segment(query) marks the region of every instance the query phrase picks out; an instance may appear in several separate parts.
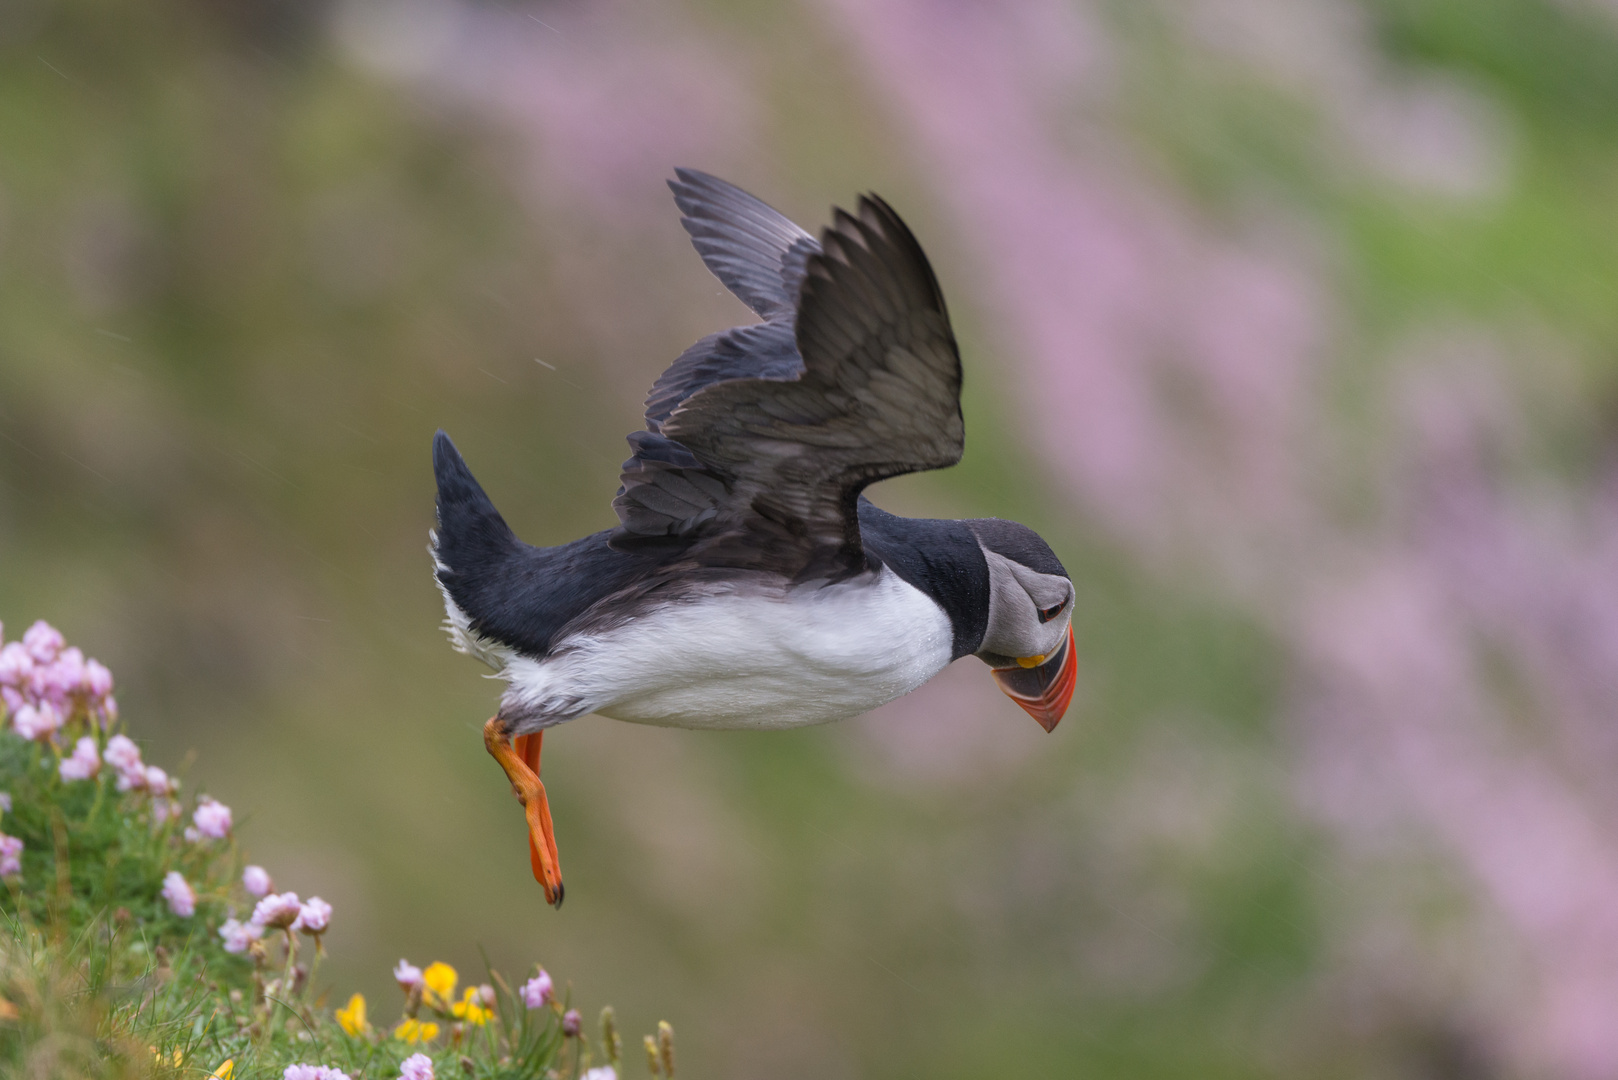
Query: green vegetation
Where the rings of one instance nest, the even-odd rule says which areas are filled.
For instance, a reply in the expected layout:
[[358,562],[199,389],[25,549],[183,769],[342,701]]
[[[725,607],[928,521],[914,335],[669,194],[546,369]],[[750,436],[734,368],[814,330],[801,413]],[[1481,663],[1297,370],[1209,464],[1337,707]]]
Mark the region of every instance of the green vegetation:
[[[42,622],[0,652],[0,690],[5,694],[0,735],[0,873],[6,888],[0,912],[0,1072],[36,1077],[214,1077],[223,1080],[311,1080],[451,1076],[479,1078],[615,1078],[621,1051],[611,1008],[602,1011],[600,1041],[594,1044],[543,968],[516,988],[490,967],[486,982],[459,990],[458,972],[443,962],[420,969],[401,961],[394,974],[401,989],[399,1018],[388,1022],[357,993],[333,1009],[318,974],[333,910],[322,899],[279,893],[262,867],[243,865],[228,807],[204,795],[188,806],[179,796],[179,781],[144,760],[117,720],[107,673],[98,694],[78,653]],[[672,1030],[665,1025],[649,1043],[654,1076],[673,1076]]]

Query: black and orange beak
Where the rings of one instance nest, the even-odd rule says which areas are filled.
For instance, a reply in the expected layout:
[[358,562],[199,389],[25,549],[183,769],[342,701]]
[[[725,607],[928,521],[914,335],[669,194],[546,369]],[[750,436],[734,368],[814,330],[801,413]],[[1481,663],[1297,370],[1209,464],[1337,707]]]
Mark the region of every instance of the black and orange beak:
[[1053,731],[1069,706],[1076,684],[1076,658],[1072,628],[1069,624],[1067,635],[1057,650],[1036,663],[992,669],[992,674],[1003,692],[1025,710],[1048,732]]

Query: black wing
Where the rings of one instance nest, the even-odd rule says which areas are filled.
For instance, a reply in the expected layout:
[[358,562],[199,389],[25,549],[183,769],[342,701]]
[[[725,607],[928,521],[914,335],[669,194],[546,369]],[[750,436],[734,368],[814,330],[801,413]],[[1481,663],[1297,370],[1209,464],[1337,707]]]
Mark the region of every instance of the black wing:
[[704,337],[678,358],[651,388],[645,412],[648,429],[655,432],[685,397],[714,382],[737,377],[792,378],[802,366],[793,335],[792,324],[808,257],[821,249],[815,239],[773,208],[731,184],[695,170],[676,169],[677,179],[668,183],[683,214],[682,223],[709,270],[766,322]]
[[622,471],[623,486],[614,504],[623,525],[614,535],[615,545],[658,536],[689,537],[705,562],[775,569],[792,575],[853,572],[865,566],[855,503],[862,488],[884,478],[954,464],[962,452],[964,433],[959,407],[960,363],[941,292],[920,245],[896,214],[880,198],[865,196],[857,217],[840,210],[807,260],[790,327],[802,367],[785,371],[778,319],[714,338],[715,346],[740,350],[736,362],[712,366],[717,377],[699,386],[630,440],[636,452]]
[[676,169],[677,179],[668,184],[683,215],[682,224],[708,268],[740,299],[762,318],[790,317],[795,308],[806,256],[820,248],[813,237],[772,207],[731,184],[696,170]]

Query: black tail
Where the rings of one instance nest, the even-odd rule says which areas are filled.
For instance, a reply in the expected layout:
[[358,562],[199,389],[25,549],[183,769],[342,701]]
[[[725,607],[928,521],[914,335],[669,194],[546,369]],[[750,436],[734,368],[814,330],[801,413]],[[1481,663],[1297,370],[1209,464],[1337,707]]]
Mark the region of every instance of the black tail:
[[463,608],[468,608],[470,598],[460,595],[490,577],[490,571],[506,562],[521,548],[519,542],[471,473],[448,436],[441,429],[434,437],[433,459],[437,490],[437,532],[434,552],[440,566],[437,572],[438,579]]

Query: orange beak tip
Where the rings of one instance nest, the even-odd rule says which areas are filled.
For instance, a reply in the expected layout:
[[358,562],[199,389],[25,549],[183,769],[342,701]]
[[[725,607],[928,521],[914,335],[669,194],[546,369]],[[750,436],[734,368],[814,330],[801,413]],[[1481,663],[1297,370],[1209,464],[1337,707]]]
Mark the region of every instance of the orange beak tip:
[[995,668],[992,672],[1002,691],[1036,720],[1047,733],[1053,732],[1068,708],[1075,689],[1077,675],[1076,652],[1070,624],[1059,655],[1034,668]]

